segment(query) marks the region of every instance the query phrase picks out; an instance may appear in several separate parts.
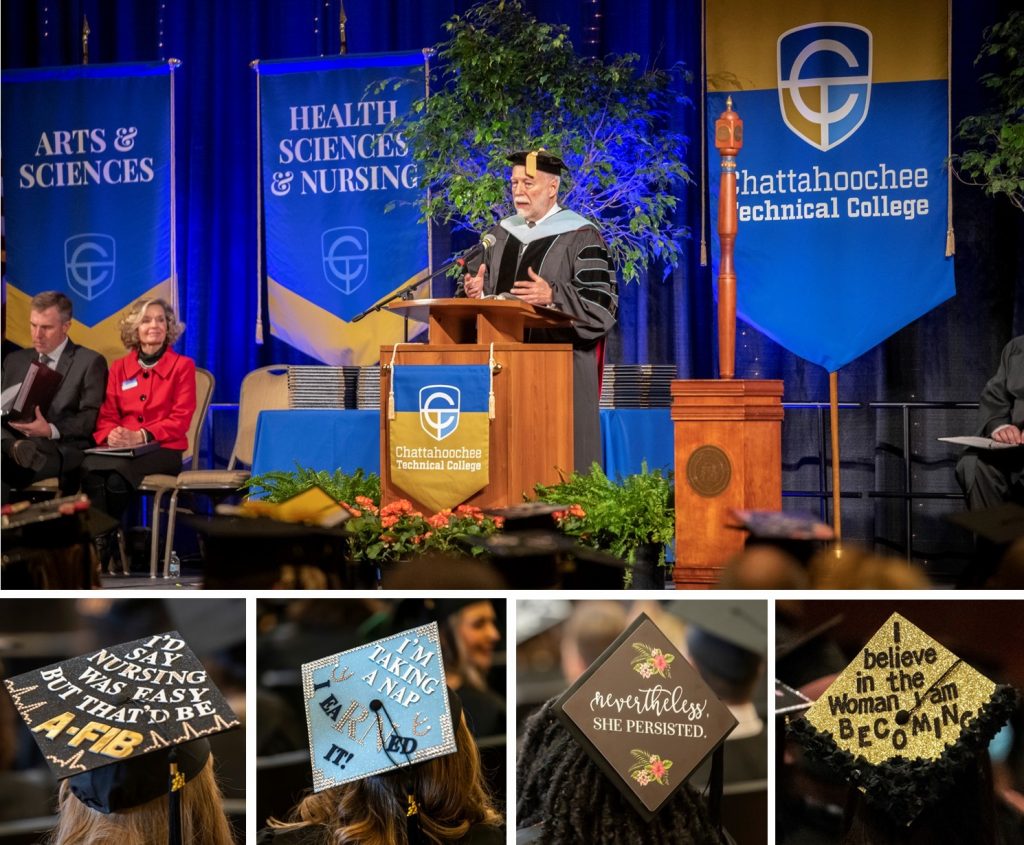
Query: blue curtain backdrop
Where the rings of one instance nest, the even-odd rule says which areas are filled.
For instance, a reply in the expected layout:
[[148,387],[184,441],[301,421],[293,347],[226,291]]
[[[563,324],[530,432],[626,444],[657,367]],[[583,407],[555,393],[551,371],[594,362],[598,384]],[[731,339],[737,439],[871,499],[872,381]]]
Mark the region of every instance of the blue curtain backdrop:
[[[311,363],[273,337],[256,346],[256,141],[255,82],[249,61],[338,53],[338,0],[3,0],[0,22],[3,69],[81,62],[80,22],[86,13],[92,30],[92,63],[177,58],[184,62],[177,76],[177,113],[180,281],[186,332],[183,350],[217,375],[216,401],[234,402],[242,376],[253,367],[271,363]],[[1003,201],[986,199],[979,190],[958,184],[954,186],[957,296],[841,370],[839,382],[842,401],[975,400],[1007,339],[1024,331],[1024,217]],[[620,324],[609,345],[609,362],[676,363],[680,377],[715,376],[714,309],[708,272],[699,266],[700,189],[693,185],[685,195],[682,214],[694,231],[682,264],[663,283],[660,268],[653,268],[649,280],[622,288]],[[697,0],[527,0],[526,9],[544,20],[567,24],[577,48],[591,56],[635,51],[644,63],[666,67],[681,60],[699,79],[701,3]],[[443,22],[472,4],[463,0],[347,0],[349,52],[419,49],[443,39]],[[953,28],[953,122],[986,102],[973,64],[985,25],[1005,17],[1015,0],[955,0]],[[800,360],[742,324],[738,329],[737,376],[784,379],[786,401],[827,401],[827,373]],[[844,489],[883,489],[892,454],[902,448],[884,413],[846,419],[842,433]],[[790,413],[785,432],[787,487],[817,485],[816,422]],[[863,537],[887,537],[894,518],[883,503],[865,501],[843,518],[866,520]],[[700,178],[700,114],[693,107],[678,118],[691,139],[691,169]],[[949,452],[934,461],[944,487],[950,486]],[[443,258],[452,244],[438,237],[435,259]],[[697,104],[701,94],[696,79],[690,97]]]

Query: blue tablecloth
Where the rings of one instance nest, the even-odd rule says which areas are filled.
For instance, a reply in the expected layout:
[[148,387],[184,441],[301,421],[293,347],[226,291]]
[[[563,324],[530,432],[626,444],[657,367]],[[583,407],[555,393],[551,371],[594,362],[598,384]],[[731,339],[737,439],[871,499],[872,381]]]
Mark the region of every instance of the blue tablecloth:
[[367,472],[380,473],[380,443],[379,412],[375,410],[302,410],[263,411],[259,414],[256,429],[252,473],[256,475],[271,471],[292,471],[299,465],[305,468],[351,473],[360,468]]
[[640,472],[642,463],[646,460],[649,470],[661,469],[666,472],[674,470],[674,436],[669,407],[648,409],[602,409],[600,413],[604,470],[607,476],[613,480]]
[[[372,410],[277,410],[261,412],[258,419],[255,440],[253,474],[294,470],[297,463],[304,468],[333,471],[338,468],[349,474],[360,467],[367,472],[380,473],[379,412]],[[602,409],[600,413],[602,432],[603,460],[605,471],[612,479],[639,472],[643,461],[647,461],[648,469],[673,470],[673,430],[668,407],[652,409]]]

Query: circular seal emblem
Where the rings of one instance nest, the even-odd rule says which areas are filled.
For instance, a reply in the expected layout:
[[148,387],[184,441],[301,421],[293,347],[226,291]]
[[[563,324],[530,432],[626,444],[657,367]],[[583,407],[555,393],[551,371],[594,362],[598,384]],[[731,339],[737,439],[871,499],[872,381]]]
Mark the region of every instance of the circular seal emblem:
[[731,480],[731,464],[725,452],[717,446],[705,445],[696,449],[687,461],[686,474],[689,484],[699,495],[710,498],[718,496],[725,490]]

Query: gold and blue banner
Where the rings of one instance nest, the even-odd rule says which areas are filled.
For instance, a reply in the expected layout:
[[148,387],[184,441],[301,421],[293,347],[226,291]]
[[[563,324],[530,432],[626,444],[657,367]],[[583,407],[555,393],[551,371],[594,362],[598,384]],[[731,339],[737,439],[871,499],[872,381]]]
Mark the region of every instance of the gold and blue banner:
[[380,345],[404,340],[404,320],[391,312],[375,313],[355,323],[353,317],[422,272],[428,267],[428,225],[419,221],[418,203],[422,195],[417,166],[401,133],[388,128],[394,118],[408,114],[425,90],[425,57],[420,51],[256,63],[261,139],[260,170],[270,332],[309,355],[331,365],[365,365],[378,361]]
[[[882,0],[803,0],[782,4],[711,0],[707,6],[708,154],[711,208],[717,208],[720,160],[714,148],[714,123],[730,97],[744,125],[743,147],[737,159],[738,233],[736,244],[737,298],[739,316],[797,355],[835,371],[955,294],[948,192],[948,121],[947,0],[900,4]],[[713,270],[717,277],[718,237],[713,240]]]
[[407,494],[435,512],[461,504],[489,483],[489,416],[490,370],[487,365],[411,365],[392,367],[392,387],[394,395],[394,415],[389,421],[389,459],[392,482]]
[[42,291],[58,289],[71,298],[74,311],[72,334],[76,342],[114,358],[124,354],[117,325],[125,308],[138,298],[160,296],[175,302],[173,84],[176,61],[138,64],[76,66],[5,71],[2,80],[2,159],[7,257],[8,332],[14,343],[30,346],[29,315],[31,298]]

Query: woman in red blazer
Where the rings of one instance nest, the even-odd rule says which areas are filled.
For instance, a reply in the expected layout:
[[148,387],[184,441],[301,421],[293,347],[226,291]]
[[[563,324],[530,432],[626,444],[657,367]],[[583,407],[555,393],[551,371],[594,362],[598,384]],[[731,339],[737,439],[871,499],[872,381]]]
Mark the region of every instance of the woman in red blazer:
[[129,448],[155,442],[159,447],[131,457],[89,454],[83,464],[82,488],[96,507],[119,519],[130,503],[140,482],[146,475],[158,473],[176,475],[181,471],[183,450],[187,448],[187,434],[196,406],[195,362],[191,359],[178,354],[171,347],[184,330],[169,304],[161,298],[135,302],[120,323],[121,339],[130,353],[111,365],[104,402],[99,412],[94,439],[98,446]]

